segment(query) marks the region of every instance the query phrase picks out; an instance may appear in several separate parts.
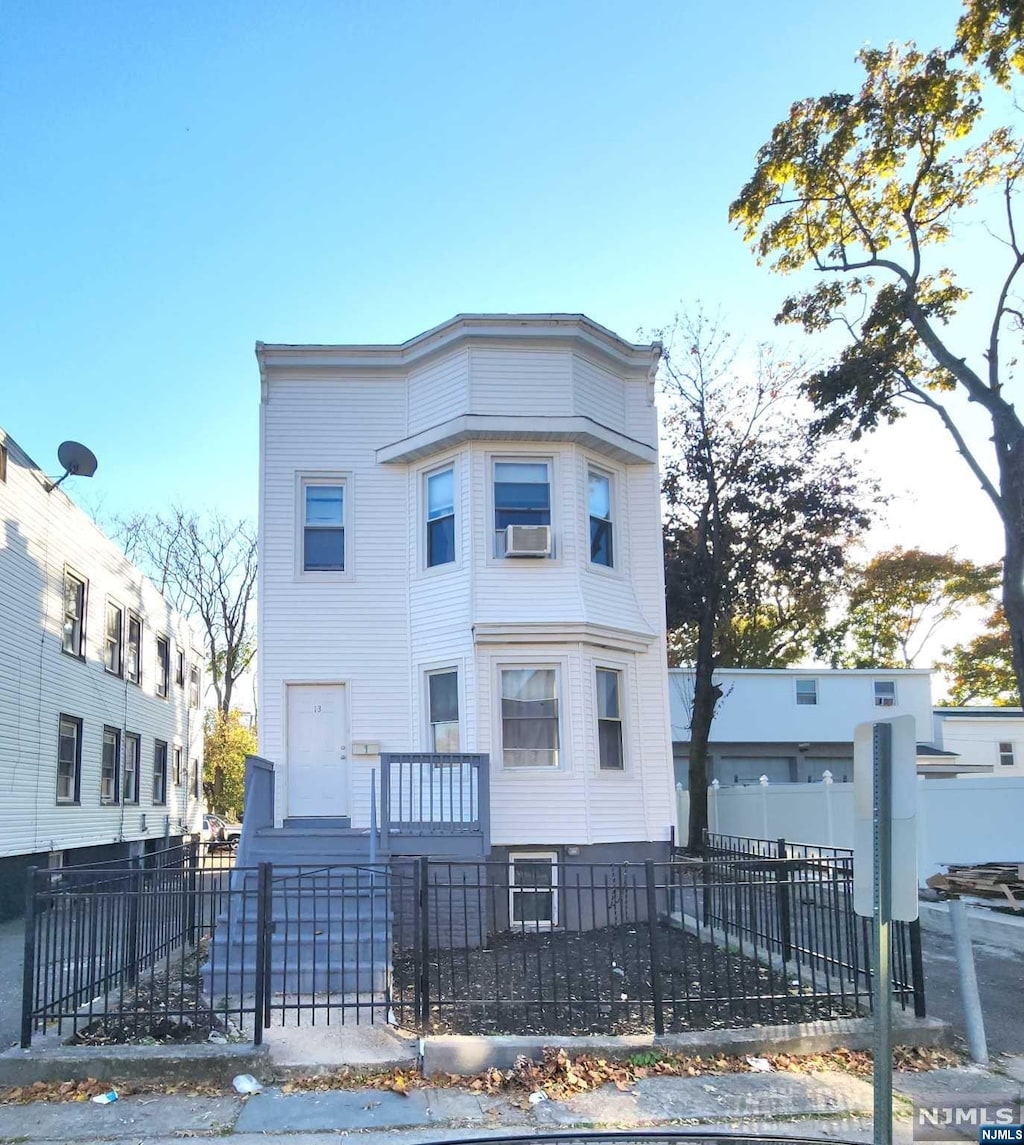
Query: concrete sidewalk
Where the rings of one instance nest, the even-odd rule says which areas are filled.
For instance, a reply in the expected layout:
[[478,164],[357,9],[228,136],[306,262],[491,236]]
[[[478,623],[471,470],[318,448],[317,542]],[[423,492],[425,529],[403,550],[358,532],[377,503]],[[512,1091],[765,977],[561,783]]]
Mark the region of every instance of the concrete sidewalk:
[[[272,1088],[252,1097],[137,1096],[106,1105],[41,1103],[0,1106],[0,1141],[26,1143],[124,1141],[139,1145],[165,1145],[192,1137],[227,1137],[236,1145],[279,1140],[294,1145],[323,1145],[356,1138],[364,1145],[428,1142],[469,1137],[604,1128],[676,1126],[870,1142],[871,1087],[868,1082],[836,1071],[812,1074],[754,1073],[713,1076],[649,1078],[637,1082],[626,1092],[609,1085],[566,1101],[543,1100],[535,1104],[458,1089],[430,1088],[410,1091],[407,1096],[373,1089],[288,1093]],[[968,1068],[900,1076],[898,1090],[925,1096],[1001,1092],[1021,1097],[1021,1079]],[[897,1141],[911,1142],[910,1104],[897,1099]],[[1024,1060],[1018,1059],[1014,1070],[1024,1078]]]

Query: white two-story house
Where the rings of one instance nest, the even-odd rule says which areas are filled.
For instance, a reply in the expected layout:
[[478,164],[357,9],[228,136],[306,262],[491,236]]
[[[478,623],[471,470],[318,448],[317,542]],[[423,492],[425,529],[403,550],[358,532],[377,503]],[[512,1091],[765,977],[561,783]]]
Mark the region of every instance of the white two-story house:
[[50,478],[0,429],[0,683],[0,917],[19,912],[25,901],[25,869],[110,861],[161,848],[200,826],[203,740],[201,711],[203,647],[201,639],[148,580]]
[[[477,753],[488,760],[490,854],[496,858],[619,860],[663,855],[673,815],[655,385],[660,346],[631,344],[581,315],[462,315],[400,345],[257,345],[261,390],[259,645],[260,751],[274,766],[273,823],[368,827],[372,778],[386,753]],[[427,782],[442,805],[459,778]],[[377,799],[403,797],[399,785]],[[435,795],[411,793],[424,807]]]

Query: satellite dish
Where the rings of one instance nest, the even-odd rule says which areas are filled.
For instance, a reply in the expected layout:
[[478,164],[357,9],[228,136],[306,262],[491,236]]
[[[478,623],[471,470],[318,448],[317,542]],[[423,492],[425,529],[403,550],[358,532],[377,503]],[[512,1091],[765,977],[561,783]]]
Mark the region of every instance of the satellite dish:
[[90,477],[94,475],[98,465],[97,459],[90,449],[83,444],[73,441],[65,441],[58,447],[58,459],[65,471],[63,475],[55,484],[54,489],[58,486],[69,476]]

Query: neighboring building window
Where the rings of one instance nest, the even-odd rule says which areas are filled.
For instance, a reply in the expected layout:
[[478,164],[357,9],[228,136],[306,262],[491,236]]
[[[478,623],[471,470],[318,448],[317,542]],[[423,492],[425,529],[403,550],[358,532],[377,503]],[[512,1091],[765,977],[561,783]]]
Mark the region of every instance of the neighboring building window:
[[167,804],[167,780],[168,746],[166,742],[156,739],[154,747],[153,782],[152,789],[152,802],[156,805]]
[[190,669],[189,682],[189,707],[194,709],[199,707],[200,693],[200,670],[198,664],[193,664]]
[[796,704],[803,706],[812,706],[817,705],[818,700],[817,689],[817,681],[813,679],[797,679],[795,683],[796,693]]
[[120,607],[108,600],[106,608],[105,629],[104,662],[106,671],[119,676],[123,673],[123,613]]
[[168,697],[170,672],[170,649],[168,637],[156,637],[157,674],[155,688],[157,697],[164,698]]
[[84,655],[86,584],[84,580],[65,569],[64,582],[64,616],[62,640],[63,651],[80,658]]
[[591,469],[588,473],[588,503],[590,538],[590,559],[592,563],[613,568],[612,494],[611,477]]
[[102,804],[116,804],[118,800],[120,764],[120,746],[121,738],[119,729],[104,726],[103,735],[101,773],[101,786],[100,799]]
[[426,483],[427,520],[427,566],[431,567],[453,562],[455,558],[454,468],[450,467],[427,476]]
[[184,687],[185,679],[185,654],[182,649],[177,648],[175,654],[175,682],[178,687]]
[[428,688],[429,718],[431,733],[431,750],[435,752],[451,753],[460,751],[458,684],[457,671],[452,668],[429,673],[427,677]]
[[621,704],[622,686],[622,672],[598,667],[596,672],[599,749],[599,765],[601,769],[624,770],[623,731]]
[[340,483],[330,484],[304,484],[303,571],[345,571],[345,485]]
[[128,632],[126,662],[126,676],[129,681],[136,684],[141,684],[142,664],[142,634],[143,628],[141,618],[136,614],[129,612],[128,617]]
[[57,770],[56,800],[58,804],[77,804],[80,800],[82,720],[78,718],[61,714],[59,718],[59,736]]
[[525,929],[548,929],[558,924],[557,877],[558,868],[555,853],[521,853],[511,855],[509,862],[509,912],[512,925]]
[[559,728],[556,668],[508,668],[501,671],[502,760],[505,767],[556,767],[559,761]]
[[129,732],[124,739],[124,755],[122,797],[124,804],[139,804],[139,796],[140,736]]
[[0,482],[6,483],[7,479],[7,469],[8,453],[6,444],[0,444]]
[[551,525],[549,463],[545,461],[522,462],[496,461],[494,467],[495,556],[505,556],[506,530],[509,525]]
[[874,705],[880,707],[894,707],[896,704],[896,685],[894,681],[876,681],[874,684]]
[[1014,756],[1014,746],[1012,742],[999,742],[998,746],[999,756],[999,763],[1003,766],[1014,766],[1015,761]]
[[182,786],[184,782],[183,761],[183,749],[179,746],[173,747],[173,781],[176,787]]
[[198,760],[192,759],[190,766],[190,781],[189,786],[191,797],[198,800],[200,793],[200,788],[199,765]]

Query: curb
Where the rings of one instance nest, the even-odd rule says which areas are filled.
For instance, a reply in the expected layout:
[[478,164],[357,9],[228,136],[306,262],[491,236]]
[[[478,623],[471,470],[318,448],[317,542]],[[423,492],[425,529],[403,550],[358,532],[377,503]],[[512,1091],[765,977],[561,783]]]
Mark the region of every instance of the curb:
[[[444,1035],[424,1037],[421,1042],[422,1072],[428,1078],[440,1073],[473,1075],[489,1068],[510,1069],[521,1055],[539,1061],[546,1048],[564,1048],[569,1054],[596,1053],[609,1058],[621,1058],[656,1048],[675,1053],[710,1055],[725,1054],[739,1056],[767,1052],[786,1053],[814,1053],[839,1048],[858,1050],[871,1049],[874,1043],[874,1023],[872,1018],[846,1018],[827,1021],[661,1035],[639,1035],[615,1037],[481,1036]],[[931,1046],[951,1044],[953,1031],[947,1023],[935,1018],[908,1018],[898,1011],[893,1018],[893,1044]]]
[[[966,905],[966,910],[971,938],[976,942],[1006,950],[1024,952],[1024,917],[1002,916],[989,908]],[[951,934],[948,905],[943,902],[919,901],[919,917],[922,929],[947,936]]]
[[196,1045],[187,1047],[162,1045],[148,1046],[129,1045],[82,1047],[58,1046],[8,1050],[0,1053],[0,1086],[18,1086],[40,1081],[61,1081],[94,1078],[98,1080],[162,1080],[208,1082],[229,1085],[233,1077],[240,1073],[250,1073],[264,1081],[270,1073],[268,1047],[244,1044],[235,1046]]

